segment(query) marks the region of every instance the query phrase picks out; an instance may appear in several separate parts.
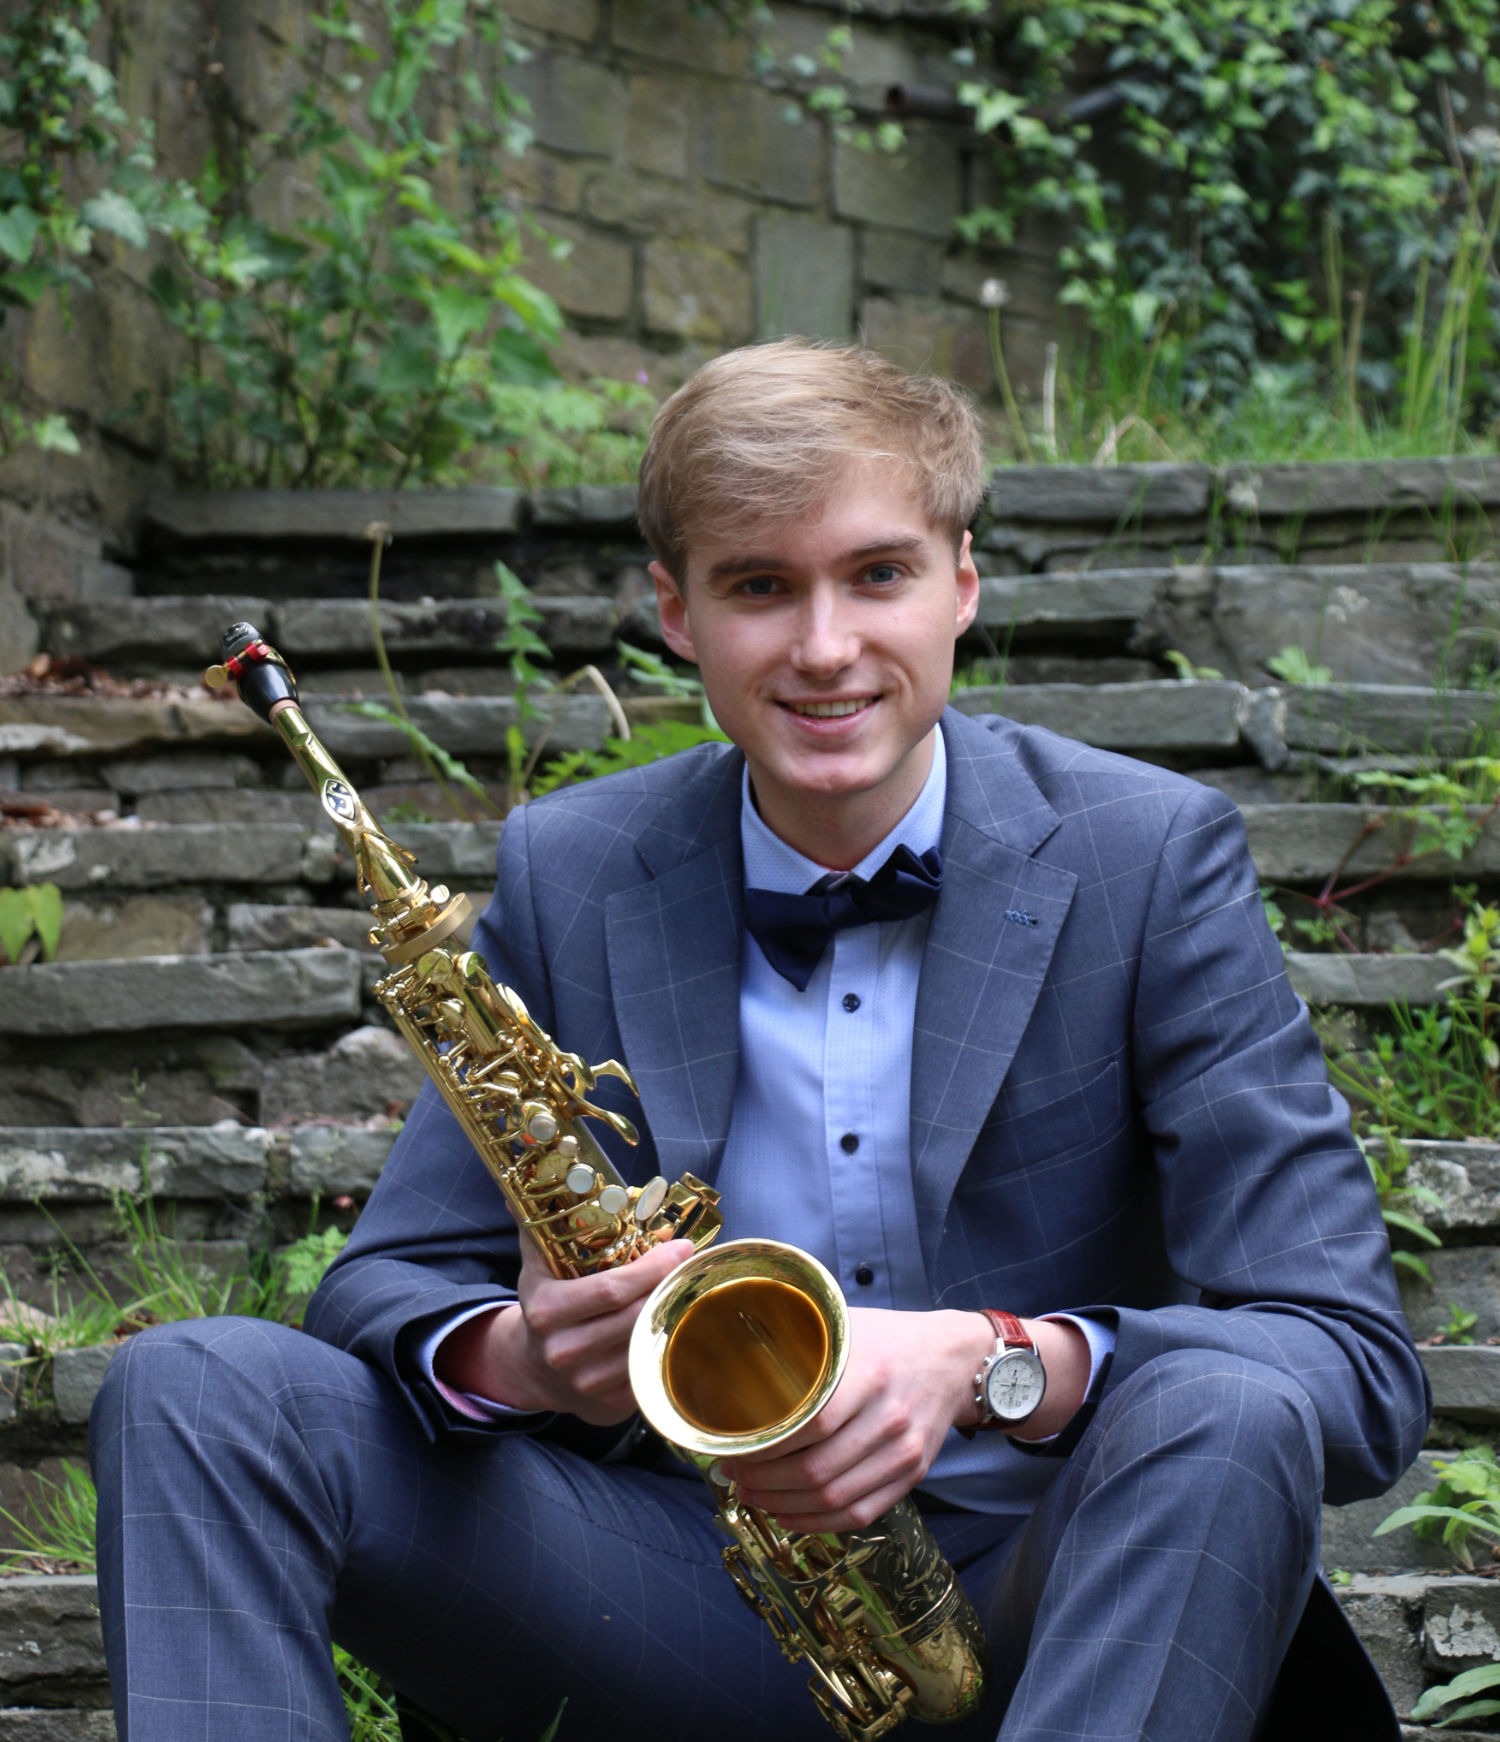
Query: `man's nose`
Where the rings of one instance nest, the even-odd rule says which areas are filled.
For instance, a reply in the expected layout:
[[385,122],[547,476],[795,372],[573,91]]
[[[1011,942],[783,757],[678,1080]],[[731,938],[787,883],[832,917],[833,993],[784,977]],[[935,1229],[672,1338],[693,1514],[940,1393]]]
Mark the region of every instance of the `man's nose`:
[[848,610],[839,598],[815,594],[807,599],[799,613],[791,656],[796,669],[814,673],[835,672],[854,662],[858,654],[858,638]]

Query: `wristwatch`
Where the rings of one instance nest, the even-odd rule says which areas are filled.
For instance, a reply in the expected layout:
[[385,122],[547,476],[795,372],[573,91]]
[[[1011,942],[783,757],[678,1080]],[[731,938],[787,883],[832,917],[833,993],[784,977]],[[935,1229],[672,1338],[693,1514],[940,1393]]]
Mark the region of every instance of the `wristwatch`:
[[978,1429],[1012,1429],[1026,1422],[1040,1406],[1046,1390],[1046,1372],[1035,1345],[1018,1318],[1010,1313],[980,1308],[993,1325],[997,1336],[996,1350],[986,1358],[975,1378],[974,1404],[979,1412]]

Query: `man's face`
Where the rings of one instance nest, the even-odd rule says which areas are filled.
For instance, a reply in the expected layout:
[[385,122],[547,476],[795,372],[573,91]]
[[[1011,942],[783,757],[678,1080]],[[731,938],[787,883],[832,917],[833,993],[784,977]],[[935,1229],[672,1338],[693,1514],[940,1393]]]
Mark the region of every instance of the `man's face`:
[[966,533],[957,556],[947,535],[930,526],[901,466],[872,461],[849,469],[820,508],[801,521],[764,523],[728,537],[706,534],[693,541],[681,590],[660,563],[653,564],[664,638],[671,649],[699,666],[710,706],[721,727],[746,755],[760,815],[778,835],[829,869],[848,868],[872,849],[915,801],[931,765],[933,731],[949,694],[955,641],[972,620],[978,603],[978,579]]

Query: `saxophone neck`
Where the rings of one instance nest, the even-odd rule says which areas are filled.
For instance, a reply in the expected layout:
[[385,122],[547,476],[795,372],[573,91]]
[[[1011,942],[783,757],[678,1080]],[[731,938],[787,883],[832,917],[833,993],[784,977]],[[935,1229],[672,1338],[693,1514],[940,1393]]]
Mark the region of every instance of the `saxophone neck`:
[[467,896],[452,897],[442,885],[432,888],[413,870],[414,856],[385,833],[312,728],[301,710],[295,678],[283,657],[249,623],[232,625],[224,637],[224,661],[205,674],[211,688],[233,682],[242,700],[274,727],[321,801],[321,805],[351,853],[360,892],[369,905],[374,922],[371,938],[391,965],[411,961],[456,932],[470,916]]

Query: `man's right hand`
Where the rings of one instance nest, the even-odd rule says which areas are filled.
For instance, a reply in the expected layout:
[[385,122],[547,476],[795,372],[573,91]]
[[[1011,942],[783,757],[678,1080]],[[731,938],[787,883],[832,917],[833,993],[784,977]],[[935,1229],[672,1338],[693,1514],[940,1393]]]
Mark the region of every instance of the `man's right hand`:
[[627,1357],[631,1329],[643,1303],[657,1284],[693,1254],[694,1246],[684,1239],[666,1243],[627,1264],[580,1278],[553,1278],[525,1241],[516,1306],[502,1306],[468,1320],[442,1342],[435,1359],[436,1375],[450,1387],[522,1410],[569,1413],[598,1426],[625,1421],[636,1409],[628,1378]]

